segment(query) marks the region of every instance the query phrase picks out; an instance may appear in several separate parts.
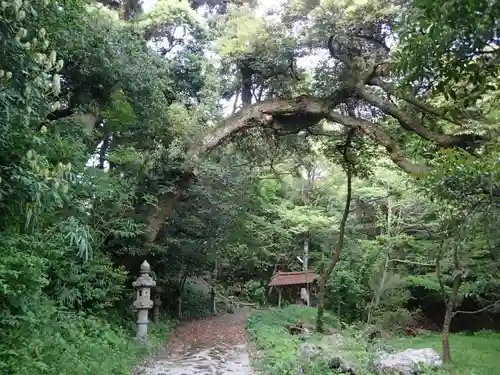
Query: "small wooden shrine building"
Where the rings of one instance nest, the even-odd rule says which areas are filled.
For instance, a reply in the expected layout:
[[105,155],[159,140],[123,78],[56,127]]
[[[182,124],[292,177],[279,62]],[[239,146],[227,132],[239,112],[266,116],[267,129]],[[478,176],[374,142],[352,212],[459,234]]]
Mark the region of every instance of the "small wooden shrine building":
[[282,272],[278,271],[273,277],[269,283],[270,293],[274,287],[278,292],[278,307],[281,307],[282,294],[283,292],[287,293],[294,302],[299,304],[304,302],[309,305],[311,293],[311,287],[314,287],[314,282],[319,279],[319,275],[312,271],[304,272]]

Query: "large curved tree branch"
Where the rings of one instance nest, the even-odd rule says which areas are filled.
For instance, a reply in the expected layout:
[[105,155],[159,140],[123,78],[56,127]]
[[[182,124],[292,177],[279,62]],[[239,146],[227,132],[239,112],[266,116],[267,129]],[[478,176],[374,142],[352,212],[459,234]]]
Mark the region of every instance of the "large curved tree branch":
[[328,101],[314,97],[303,96],[295,99],[280,99],[270,100],[248,106],[222,121],[219,125],[209,129],[188,151],[183,176],[179,179],[176,190],[159,197],[158,207],[151,214],[148,218],[150,228],[149,241],[155,241],[165,221],[173,210],[175,201],[180,198],[195,176],[195,168],[201,158],[207,153],[227,142],[239,133],[249,129],[258,127],[276,130],[280,134],[296,133],[302,130],[306,130],[316,125],[322,120],[330,120],[354,129],[359,129],[385,148],[388,152],[391,159],[405,171],[414,175],[421,175],[427,171],[426,167],[414,164],[405,159],[394,140],[375,124],[368,121],[350,116],[343,116],[333,110],[336,106],[347,99],[350,92],[348,89],[339,89]]
[[301,97],[289,100],[281,99],[270,100],[248,106],[222,121],[220,124],[209,129],[201,136],[199,141],[193,144],[188,150],[184,168],[184,173],[178,181],[174,190],[158,197],[158,203],[147,218],[150,231],[147,238],[149,242],[154,242],[158,236],[165,222],[173,211],[175,203],[184,193],[190,183],[195,177],[195,168],[201,158],[207,153],[215,149],[243,131],[256,127],[267,128],[283,131],[295,130],[299,128],[305,129],[315,125],[321,120],[327,117],[332,105],[337,105],[344,99],[340,89],[339,94],[333,97],[333,101],[327,102],[311,97]]
[[[201,156],[207,152],[211,151],[223,144],[236,135],[246,130],[257,127],[268,128],[281,131],[288,131],[300,129],[303,130],[315,125],[321,120],[327,118],[333,103],[313,97],[302,96],[295,99],[275,99],[253,104],[237,112],[224,120],[218,125],[210,129],[189,149],[187,162],[190,164],[196,163]],[[341,95],[338,95],[338,98],[334,98],[336,106],[341,103]]]

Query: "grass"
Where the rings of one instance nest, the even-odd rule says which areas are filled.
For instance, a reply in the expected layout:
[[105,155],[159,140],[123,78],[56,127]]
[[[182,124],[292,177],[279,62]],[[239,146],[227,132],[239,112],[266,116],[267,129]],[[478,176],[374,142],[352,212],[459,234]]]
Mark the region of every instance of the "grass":
[[[282,309],[268,309],[259,311],[248,319],[247,324],[247,330],[259,354],[254,358],[253,365],[256,370],[264,374],[281,375],[295,374],[299,363],[298,353],[300,346],[304,341],[298,335],[291,335],[288,331],[287,326],[298,323],[314,327],[316,319],[317,310],[314,308],[292,306]],[[331,374],[331,371],[326,368],[324,363],[308,363],[307,373],[318,375],[327,374]],[[339,327],[339,322],[337,318],[329,314],[325,314],[325,327]],[[321,341],[322,335],[314,334],[307,342],[318,343]]]
[[[249,318],[247,324],[247,330],[258,352],[253,361],[253,366],[259,373],[269,375],[282,375],[295,374],[298,366],[302,365],[305,374],[324,375],[333,373],[327,367],[325,363],[301,363],[299,357],[299,347],[305,340],[296,335],[291,335],[286,327],[297,322],[314,327],[317,310],[313,308],[291,306],[280,310],[276,309],[261,310]],[[425,375],[494,375],[500,373],[500,334],[487,331],[483,331],[475,334],[454,334],[450,336],[451,349],[454,364],[441,371],[426,372]],[[334,336],[324,336],[315,333],[306,341],[319,346],[326,352],[331,352],[330,357],[338,355],[357,365],[362,374],[369,375],[369,363],[373,352],[366,352],[364,339],[360,331],[353,328],[344,326],[335,316],[329,314],[325,315],[325,327],[333,327],[339,329],[342,325],[342,335],[345,340],[341,343],[337,342]],[[425,348],[434,347],[439,353],[441,349],[440,337],[437,333],[413,338],[409,337],[398,337],[381,343],[383,347],[388,345],[400,350],[412,348]]]
[[[454,363],[448,367],[446,373],[457,375],[492,375],[500,373],[500,333],[496,333],[489,331],[483,331],[473,334],[458,333],[450,335],[450,343],[452,359]],[[440,353],[441,349],[441,338],[437,333],[413,338],[403,337],[390,340],[390,344],[399,349],[435,347]]]

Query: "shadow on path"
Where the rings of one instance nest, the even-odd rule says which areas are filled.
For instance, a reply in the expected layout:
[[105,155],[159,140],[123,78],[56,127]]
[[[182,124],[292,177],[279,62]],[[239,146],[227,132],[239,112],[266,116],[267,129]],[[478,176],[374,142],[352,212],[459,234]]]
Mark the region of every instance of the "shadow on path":
[[174,332],[165,348],[161,350],[155,358],[146,365],[136,371],[135,375],[249,375],[251,372],[247,337],[244,323],[253,310],[249,309],[241,309],[232,314],[228,314],[196,320],[183,324]]

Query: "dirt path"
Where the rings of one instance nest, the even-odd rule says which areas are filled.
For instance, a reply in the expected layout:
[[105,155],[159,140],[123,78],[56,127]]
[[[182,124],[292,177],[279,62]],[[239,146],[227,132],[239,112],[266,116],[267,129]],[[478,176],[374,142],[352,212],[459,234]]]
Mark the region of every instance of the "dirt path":
[[234,314],[229,314],[197,320],[181,325],[172,335],[167,346],[154,359],[135,373],[138,375],[250,375],[250,362],[248,350],[248,344],[245,329],[245,321],[252,311],[247,309],[237,310]]

